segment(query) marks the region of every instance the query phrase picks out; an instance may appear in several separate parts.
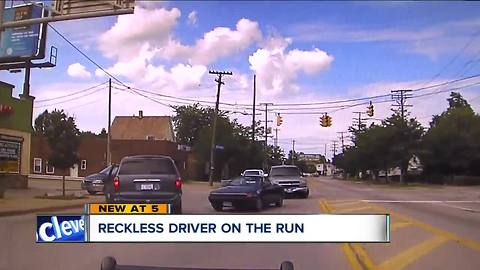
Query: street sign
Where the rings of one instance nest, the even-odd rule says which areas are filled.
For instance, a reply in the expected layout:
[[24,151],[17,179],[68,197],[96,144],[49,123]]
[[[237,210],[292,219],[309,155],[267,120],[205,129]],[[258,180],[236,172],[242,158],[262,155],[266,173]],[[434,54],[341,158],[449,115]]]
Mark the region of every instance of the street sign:
[[225,147],[222,145],[216,145],[215,148],[220,150],[224,150]]
[[[13,62],[23,62],[35,59],[43,59],[45,56],[46,34],[46,24],[32,24],[34,25],[8,28],[1,32],[0,43],[0,63]],[[28,4],[9,8],[5,8],[3,16],[3,22],[12,22],[25,20],[42,18],[46,16],[47,12],[43,7],[38,5]]]

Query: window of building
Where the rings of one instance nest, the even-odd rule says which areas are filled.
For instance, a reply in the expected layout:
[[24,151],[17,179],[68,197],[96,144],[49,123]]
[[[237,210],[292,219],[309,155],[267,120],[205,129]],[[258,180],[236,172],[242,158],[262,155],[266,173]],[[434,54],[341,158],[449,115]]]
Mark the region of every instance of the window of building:
[[33,167],[34,167],[33,169],[34,173],[42,173],[42,159],[40,158],[34,158],[34,162]]
[[46,164],[46,173],[49,174],[54,174],[54,170],[55,170],[54,166],[50,165],[47,161]]
[[87,160],[81,160],[81,168],[80,166],[81,170],[86,170],[87,168]]
[[146,138],[148,140],[155,140],[155,136],[153,135],[147,135]]

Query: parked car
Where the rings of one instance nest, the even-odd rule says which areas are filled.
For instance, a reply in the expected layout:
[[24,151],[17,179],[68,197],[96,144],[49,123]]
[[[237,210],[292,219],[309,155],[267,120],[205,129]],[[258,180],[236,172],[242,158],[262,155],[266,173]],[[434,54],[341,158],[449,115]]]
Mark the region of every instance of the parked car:
[[228,186],[222,187],[212,191],[210,193],[208,198],[212,206],[215,210],[220,211],[225,207],[232,207],[236,209],[247,208],[253,208],[258,211],[260,211],[271,204],[275,204],[275,206],[280,207],[283,205],[284,193],[283,188],[276,184],[271,183],[267,178],[259,176],[240,176],[231,181]]
[[260,169],[248,169],[244,171],[241,175],[242,176],[259,176],[264,177],[265,175],[264,171]]
[[283,187],[286,194],[299,194],[303,198],[307,198],[309,195],[309,190],[306,179],[303,178],[301,173],[298,167],[293,165],[281,165],[277,166],[271,166],[270,172],[268,176],[272,183],[277,184]]
[[95,194],[99,192],[103,192],[104,186],[104,182],[106,182],[108,177],[117,173],[118,166],[119,165],[113,164],[109,166],[108,166],[99,172],[94,174],[89,175],[83,178],[81,184],[81,188],[85,190],[90,194]]
[[113,179],[112,184],[108,186],[108,191],[106,191],[106,198],[107,202],[116,203],[166,203],[171,204],[172,213],[181,213],[182,209],[182,182],[177,168],[172,158],[167,156],[153,155],[141,155],[125,157],[121,160],[117,173]]

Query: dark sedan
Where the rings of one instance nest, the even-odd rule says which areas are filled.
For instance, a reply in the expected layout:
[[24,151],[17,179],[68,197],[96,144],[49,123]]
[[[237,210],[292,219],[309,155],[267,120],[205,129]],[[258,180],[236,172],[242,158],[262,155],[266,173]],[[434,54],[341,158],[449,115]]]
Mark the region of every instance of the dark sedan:
[[211,192],[208,198],[213,208],[218,211],[223,210],[223,207],[232,207],[237,209],[244,208],[253,208],[258,211],[274,203],[278,207],[283,206],[284,192],[284,188],[276,184],[273,184],[266,178],[258,176],[242,176],[232,180],[227,186],[219,188]]
[[118,165],[112,164],[101,171],[97,173],[90,175],[86,176],[82,181],[81,186],[81,188],[85,190],[92,195],[97,193],[98,192],[103,192],[104,184],[108,180],[107,178],[112,175],[115,175],[118,168]]

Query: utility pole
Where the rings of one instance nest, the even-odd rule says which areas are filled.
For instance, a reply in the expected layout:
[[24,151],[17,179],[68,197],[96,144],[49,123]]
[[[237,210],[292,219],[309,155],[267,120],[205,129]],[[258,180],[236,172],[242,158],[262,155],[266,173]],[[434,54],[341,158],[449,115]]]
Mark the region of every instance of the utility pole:
[[[336,154],[336,152],[337,142],[335,141],[333,141],[333,147],[332,145],[333,149],[332,148],[333,152],[333,156],[334,158]],[[332,159],[333,162],[333,157]]]
[[292,140],[292,165],[296,164],[294,163],[295,153],[295,140]]
[[354,128],[356,124],[357,128],[357,131],[360,131],[362,128],[364,124],[363,121],[366,120],[362,118],[362,114],[366,113],[364,112],[353,112],[354,114],[358,114],[358,117],[353,118],[354,123],[353,121],[352,127],[353,126]]
[[106,154],[107,160],[107,164],[108,166],[111,165],[111,98],[112,82],[110,77],[109,79],[109,88],[108,107],[108,116],[107,135],[107,156]]
[[397,104],[392,105],[398,107],[399,107],[400,113],[400,115],[404,123],[407,120],[405,119],[406,113],[406,107],[412,107],[412,105],[406,105],[405,103],[407,98],[411,97],[411,94],[408,93],[412,91],[413,90],[393,90],[391,91],[392,95],[392,98],[396,100],[397,102]]
[[222,71],[209,71],[209,74],[213,74],[218,75],[218,78],[214,80],[217,82],[217,92],[215,110],[213,121],[213,125],[211,142],[210,155],[210,166],[209,181],[209,185],[212,186],[213,184],[213,178],[215,170],[214,156],[215,152],[216,144],[215,146],[216,140],[215,142],[216,136],[216,128],[218,115],[219,105],[220,93],[221,85],[225,83],[223,82],[222,81],[222,76],[227,75],[233,75],[233,73],[232,72]]
[[264,111],[265,115],[264,136],[264,169],[266,169],[267,163],[267,155],[268,137],[268,121],[269,123],[268,116],[268,106],[273,105],[273,103],[260,103],[260,105],[265,107]]
[[275,137],[274,146],[277,147],[278,145],[278,132],[280,129],[278,128],[273,129],[275,130]]
[[[404,130],[406,127],[406,120],[405,118],[407,114],[406,109],[406,107],[410,107],[413,105],[406,105],[405,103],[407,98],[411,97],[411,96],[410,92],[413,90],[407,90],[403,89],[401,90],[393,90],[391,91],[392,95],[392,99],[396,100],[397,104],[392,105],[395,107],[399,107],[398,109],[393,111],[399,112],[397,111],[400,110],[400,114],[402,121],[401,128]],[[400,176],[400,183],[403,184],[404,182],[405,169],[406,169],[404,165],[400,166],[401,171]],[[403,131],[402,134],[404,134]]]
[[252,143],[255,143],[255,126],[256,128],[255,118],[256,94],[256,74],[254,75],[253,84],[253,106],[252,123]]
[[345,151],[344,139],[344,135],[342,135],[346,132],[343,131],[341,132],[336,132],[340,134],[341,134],[341,139],[342,153]]
[[325,159],[326,160],[327,156],[326,158],[327,152],[327,143],[325,143],[324,153]]

